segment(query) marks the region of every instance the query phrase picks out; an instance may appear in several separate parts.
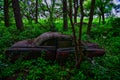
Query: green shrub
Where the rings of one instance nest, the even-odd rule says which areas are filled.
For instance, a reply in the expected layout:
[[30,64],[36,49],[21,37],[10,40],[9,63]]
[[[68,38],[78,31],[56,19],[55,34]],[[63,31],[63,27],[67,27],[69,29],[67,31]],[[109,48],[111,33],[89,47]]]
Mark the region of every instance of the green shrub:
[[78,71],[78,73],[73,77],[71,77],[71,80],[86,80],[86,76],[82,73],[84,72]]
[[119,28],[120,30],[120,18],[114,18],[111,22],[111,24],[113,28],[118,29]]

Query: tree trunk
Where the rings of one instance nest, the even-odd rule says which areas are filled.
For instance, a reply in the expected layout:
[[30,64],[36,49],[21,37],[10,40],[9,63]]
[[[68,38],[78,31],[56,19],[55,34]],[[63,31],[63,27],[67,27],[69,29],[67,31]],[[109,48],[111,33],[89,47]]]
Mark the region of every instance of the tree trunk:
[[77,19],[78,7],[78,0],[74,0],[74,23],[77,23]]
[[70,17],[71,21],[73,19],[72,14],[73,13],[72,8],[72,0],[69,0],[69,13],[68,13]]
[[50,27],[50,31],[56,31],[55,28],[55,23],[54,19],[55,21],[54,16],[54,10],[55,4],[55,0],[51,0],[52,5],[51,3],[50,15],[50,25],[51,23]]
[[90,15],[88,25],[87,30],[87,34],[89,37],[91,30],[92,22],[94,13],[95,1],[96,0],[91,0],[91,4]]
[[99,13],[99,24],[101,24],[101,15]]
[[20,11],[19,0],[12,0],[12,5],[14,13],[15,20],[17,29],[21,31],[23,30],[23,24],[21,15]]
[[104,14],[104,10],[101,6],[100,12],[101,11],[102,20],[102,24],[105,24],[105,18]]
[[36,0],[36,11],[35,18],[36,16],[35,21],[37,24],[38,22],[38,0]]
[[68,30],[68,25],[67,12],[67,0],[63,0],[63,30],[66,31]]
[[4,18],[5,26],[8,27],[9,27],[9,0],[4,0]]
[[78,50],[79,52],[77,42],[77,38],[75,33],[76,33],[74,26],[74,24],[72,18],[72,0],[69,0],[69,11],[68,15],[69,15],[72,28],[73,38],[74,43],[75,47],[75,53],[76,65],[78,62]]
[[79,31],[79,51],[80,57],[77,64],[76,65],[76,66],[78,69],[82,61],[83,57],[82,47],[80,46],[82,46],[81,42],[83,41],[81,41],[82,35],[82,28],[84,16],[83,7],[83,1],[85,0],[80,0],[80,4],[81,14],[80,24]]
[[46,6],[48,10],[50,15],[49,19],[50,27],[50,31],[54,31],[52,32],[56,31],[55,28],[55,27],[54,14],[53,15],[54,11],[55,3],[56,0],[51,0],[51,7],[49,7],[49,3],[48,5],[47,0],[44,0],[44,1],[46,4]]

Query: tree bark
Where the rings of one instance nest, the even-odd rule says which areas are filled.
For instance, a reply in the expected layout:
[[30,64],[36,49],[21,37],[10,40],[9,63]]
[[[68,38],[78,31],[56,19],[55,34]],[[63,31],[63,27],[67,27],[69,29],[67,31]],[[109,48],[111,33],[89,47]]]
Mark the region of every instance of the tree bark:
[[35,18],[36,16],[35,22],[38,23],[38,0],[36,0],[36,11]]
[[78,7],[78,0],[74,0],[74,23],[77,23],[77,19]]
[[[102,20],[102,24],[105,24],[105,20],[104,11],[105,6],[104,8],[104,4],[101,4],[99,8],[101,13]],[[100,0],[101,3],[104,3],[102,2],[104,1]]]
[[100,8],[102,19],[102,24],[105,24],[105,18],[104,13],[104,9],[102,7]]
[[79,33],[79,51],[80,57],[77,64],[76,65],[76,66],[78,69],[81,63],[83,58],[82,46],[81,42],[82,42],[81,38],[82,40],[82,29],[84,16],[83,7],[83,1],[85,0],[80,0],[80,4],[81,14],[80,22]]
[[12,0],[12,5],[15,19],[17,29],[21,31],[23,30],[23,24],[21,15],[20,10],[19,1],[17,0]]
[[67,0],[63,0],[63,30],[66,31],[68,30],[68,25],[67,12]]
[[70,20],[72,28],[73,38],[74,43],[75,47],[75,53],[76,65],[78,62],[78,50],[79,52],[77,42],[77,38],[75,33],[76,33],[74,26],[74,24],[72,18],[72,0],[69,0],[69,13],[68,13]]
[[89,20],[87,30],[87,34],[89,37],[91,30],[92,22],[94,13],[95,1],[96,0],[91,0],[91,6],[90,13],[89,17],[90,15]]
[[72,0],[69,0],[69,13],[68,13],[70,17],[71,21],[73,19],[72,12],[73,14],[72,5]]
[[5,26],[8,27],[9,27],[9,0],[4,0],[4,18]]

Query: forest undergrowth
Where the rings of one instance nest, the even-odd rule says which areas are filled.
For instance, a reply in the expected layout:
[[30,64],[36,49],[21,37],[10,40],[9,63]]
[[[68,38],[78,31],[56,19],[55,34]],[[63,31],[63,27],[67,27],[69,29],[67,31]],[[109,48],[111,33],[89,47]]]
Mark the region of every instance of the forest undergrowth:
[[[94,57],[93,59],[94,63],[92,63],[88,60],[84,60],[80,66],[80,69],[73,68],[74,64],[74,60],[70,59],[68,60],[64,66],[60,66],[55,60],[55,62],[47,61],[40,57],[39,57],[36,59],[27,60],[23,60],[19,59],[13,63],[9,62],[9,61],[4,54],[6,49],[7,49],[16,42],[21,40],[30,39],[36,38],[36,37],[45,32],[48,32],[49,24],[44,23],[40,24],[33,24],[35,23],[29,24],[25,23],[24,31],[21,32],[16,29],[14,25],[13,25],[8,28],[5,27],[1,21],[0,28],[0,79],[3,80],[120,80],[120,29],[111,27],[112,25],[109,23],[103,24],[105,25],[95,23],[95,26],[93,26],[91,34],[91,37],[89,41],[99,44],[99,46],[105,49],[105,55],[100,57]],[[56,30],[59,32],[71,35],[71,27],[68,28],[70,29],[66,32],[62,30],[61,21],[56,21]],[[86,35],[86,25],[84,25],[83,32],[82,40],[85,41],[87,40]],[[76,31],[78,30],[78,26],[76,26]]]

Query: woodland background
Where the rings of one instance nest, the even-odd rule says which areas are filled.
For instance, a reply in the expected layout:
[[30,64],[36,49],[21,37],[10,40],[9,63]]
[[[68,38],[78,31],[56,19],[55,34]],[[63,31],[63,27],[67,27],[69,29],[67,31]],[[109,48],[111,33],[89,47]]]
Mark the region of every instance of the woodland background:
[[[115,15],[111,12],[113,8],[117,12],[119,12],[120,7],[112,2],[112,0],[0,0],[0,79],[3,80],[58,80],[120,80],[120,18]],[[66,66],[62,67],[56,62],[55,62],[51,64],[51,61],[47,61],[40,57],[36,59],[28,60],[24,60],[18,59],[15,63],[11,63],[6,57],[5,52],[8,48],[16,42],[22,40],[27,39],[31,39],[35,38],[41,34],[50,31],[54,31],[59,32],[70,35],[73,35],[74,39],[74,43],[76,47],[77,45],[81,46],[81,41],[88,41],[96,43],[100,45],[100,47],[104,48],[106,52],[105,56],[99,57],[95,57],[94,59],[95,63],[94,64],[90,62],[87,60],[81,62],[79,66],[79,69],[70,67],[75,65],[75,62],[72,60],[67,61]],[[79,44],[77,44],[77,41],[79,41]]]

